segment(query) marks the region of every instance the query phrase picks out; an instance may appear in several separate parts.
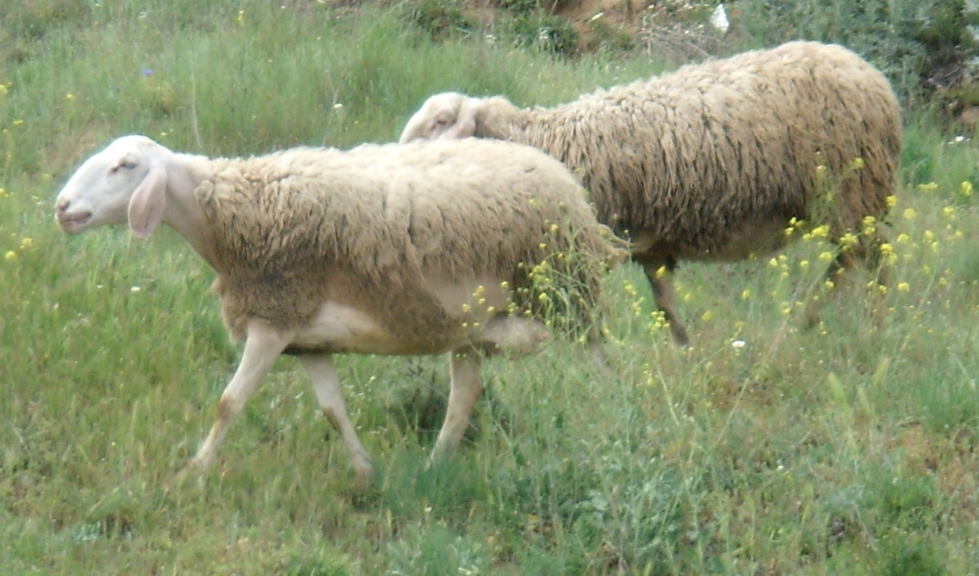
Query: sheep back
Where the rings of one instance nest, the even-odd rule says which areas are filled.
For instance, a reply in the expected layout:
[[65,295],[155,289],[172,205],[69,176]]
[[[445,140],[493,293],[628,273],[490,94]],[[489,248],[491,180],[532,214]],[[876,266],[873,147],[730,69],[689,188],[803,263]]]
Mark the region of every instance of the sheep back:
[[[201,183],[196,194],[220,248],[216,266],[219,276],[214,288],[221,300],[225,322],[234,338],[242,338],[248,318],[263,318],[284,329],[307,325],[325,300],[336,299],[368,312],[391,332],[417,342],[457,332],[468,317],[463,310],[447,310],[426,284],[433,278],[454,283],[479,278],[501,278],[511,283],[515,309],[531,314],[541,314],[539,295],[528,272],[545,260],[560,269],[558,277],[575,279],[576,298],[568,304],[577,319],[590,320],[598,303],[601,275],[607,261],[621,259],[625,253],[611,241],[611,232],[596,221],[577,182],[561,163],[533,148],[509,143],[475,140],[400,145],[364,145],[351,150],[299,148],[248,159],[215,159],[213,177]],[[555,254],[575,254],[575,259],[555,258]]]
[[[888,80],[870,64],[843,47],[812,42],[790,42],[774,49],[746,52],[734,57],[681,67],[671,74],[593,93],[554,108],[517,109],[501,98],[487,99],[476,135],[521,141],[545,150],[579,173],[595,204],[600,220],[619,230],[644,231],[658,242],[658,247],[686,258],[706,259],[748,239],[738,236],[747,228],[793,218],[831,225],[836,235],[858,228],[865,216],[884,217],[892,191],[901,149],[900,107]],[[815,196],[836,189],[827,209]],[[774,234],[765,248],[777,249],[783,236]],[[853,168],[862,159],[863,168]]]

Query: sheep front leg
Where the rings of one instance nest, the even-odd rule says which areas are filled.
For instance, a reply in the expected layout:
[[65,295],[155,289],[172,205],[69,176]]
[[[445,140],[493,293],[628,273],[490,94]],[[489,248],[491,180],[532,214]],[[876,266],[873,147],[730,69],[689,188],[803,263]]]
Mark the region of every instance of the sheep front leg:
[[675,291],[672,284],[671,277],[676,264],[672,259],[666,260],[655,258],[634,257],[642,266],[653,291],[654,301],[658,309],[662,311],[669,326],[675,342],[679,345],[686,347],[689,343],[689,338],[677,311]]
[[313,384],[314,390],[322,411],[326,417],[340,434],[351,458],[355,473],[360,483],[366,484],[373,475],[373,468],[368,455],[361,443],[348,416],[339,382],[339,378],[330,355],[302,355],[300,359]]
[[482,386],[479,379],[479,371],[481,363],[481,357],[478,351],[470,347],[463,350],[458,350],[450,352],[450,392],[446,417],[437,439],[430,460],[433,461],[451,454],[463,436],[469,424],[473,409],[482,392]]
[[283,334],[264,321],[254,320],[248,323],[246,340],[242,357],[233,377],[223,392],[218,405],[215,419],[209,434],[197,453],[178,475],[178,482],[195,470],[202,472],[209,467],[233,420],[240,412],[244,405],[257,388],[262,378],[270,371],[272,366],[293,336],[291,333]]

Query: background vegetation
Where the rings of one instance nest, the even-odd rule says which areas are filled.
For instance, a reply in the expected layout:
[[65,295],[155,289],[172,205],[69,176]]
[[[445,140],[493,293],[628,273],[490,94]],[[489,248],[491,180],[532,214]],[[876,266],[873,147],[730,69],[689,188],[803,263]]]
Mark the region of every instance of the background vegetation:
[[[979,574],[979,397],[976,389],[979,298],[976,196],[978,153],[969,127],[947,112],[951,87],[965,93],[975,51],[965,3],[951,1],[866,3],[737,1],[728,5],[731,29],[725,36],[706,25],[713,3],[665,2],[648,7],[609,3],[581,16],[580,3],[424,1],[370,4],[284,0],[101,0],[0,0],[0,254],[0,523],[0,574],[269,574],[308,575],[439,574]],[[216,155],[251,154],[303,143],[344,147],[396,138],[405,120],[428,94],[446,89],[505,94],[523,104],[553,104],[600,86],[646,77],[708,53],[728,53],[798,37],[846,41],[890,73],[906,104],[905,153],[889,229],[897,271],[886,297],[891,313],[882,329],[871,325],[864,276],[825,308],[821,327],[797,331],[804,295],[821,290],[820,273],[831,250],[823,237],[809,235],[784,253],[736,265],[684,266],[677,285],[696,345],[677,350],[655,312],[639,270],[626,265],[610,277],[612,348],[620,363],[617,381],[596,380],[573,346],[556,342],[537,357],[517,362],[491,361],[483,370],[489,388],[467,450],[441,467],[424,468],[448,379],[443,358],[339,358],[347,401],[380,473],[375,486],[357,489],[342,446],[321,417],[297,363],[284,358],[236,423],[204,485],[166,491],[166,485],[207,432],[216,402],[237,360],[207,290],[212,274],[169,230],[142,244],[121,228],[66,238],[52,222],[52,199],[76,163],[116,135],[143,132],[173,149]],[[946,49],[961,72],[953,85],[930,85],[932,57]]]

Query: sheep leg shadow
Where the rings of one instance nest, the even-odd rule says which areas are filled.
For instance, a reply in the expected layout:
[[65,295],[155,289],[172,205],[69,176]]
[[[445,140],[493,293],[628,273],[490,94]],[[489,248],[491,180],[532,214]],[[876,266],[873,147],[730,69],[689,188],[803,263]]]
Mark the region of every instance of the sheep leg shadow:
[[646,276],[651,286],[655,303],[658,309],[662,312],[670,328],[673,338],[677,345],[684,347],[689,344],[689,337],[680,317],[676,304],[676,296],[672,281],[672,274],[676,267],[676,262],[673,258],[666,259],[639,257],[634,256],[634,259],[642,265]]

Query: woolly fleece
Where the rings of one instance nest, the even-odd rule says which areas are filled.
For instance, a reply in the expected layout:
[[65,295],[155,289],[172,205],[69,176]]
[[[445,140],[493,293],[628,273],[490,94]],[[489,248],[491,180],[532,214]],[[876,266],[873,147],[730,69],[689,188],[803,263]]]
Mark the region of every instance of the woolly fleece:
[[[898,102],[886,78],[866,61],[843,47],[812,42],[791,42],[770,50],[751,51],[730,58],[685,66],[670,74],[585,95],[572,102],[552,108],[519,109],[502,97],[479,99],[459,96],[457,116],[473,115],[475,136],[515,141],[536,146],[568,164],[590,192],[600,220],[637,241],[634,257],[645,253],[663,260],[735,260],[778,248],[787,240],[782,230],[791,218],[831,224],[833,239],[859,227],[865,216],[881,218],[886,214],[901,151],[901,116]],[[817,177],[817,166],[824,166],[828,181],[842,180],[828,207],[815,199],[822,190]],[[437,136],[413,117],[401,140]],[[864,161],[862,169],[851,169],[856,159]],[[415,117],[425,120],[425,107]]]
[[532,147],[473,139],[466,141],[407,145],[365,145],[349,150],[298,148],[247,159],[214,159],[196,194],[217,244],[215,291],[221,299],[225,323],[234,337],[243,338],[247,319],[262,318],[283,329],[307,325],[323,301],[332,299],[365,311],[391,331],[416,341],[429,341],[433,350],[472,317],[461,310],[447,310],[428,287],[435,279],[454,282],[483,278],[507,279],[514,292],[513,303],[520,312],[538,315],[544,313],[527,270],[547,260],[571,294],[571,313],[583,322],[593,321],[605,265],[624,256],[608,229],[597,222],[578,183],[562,164]]

